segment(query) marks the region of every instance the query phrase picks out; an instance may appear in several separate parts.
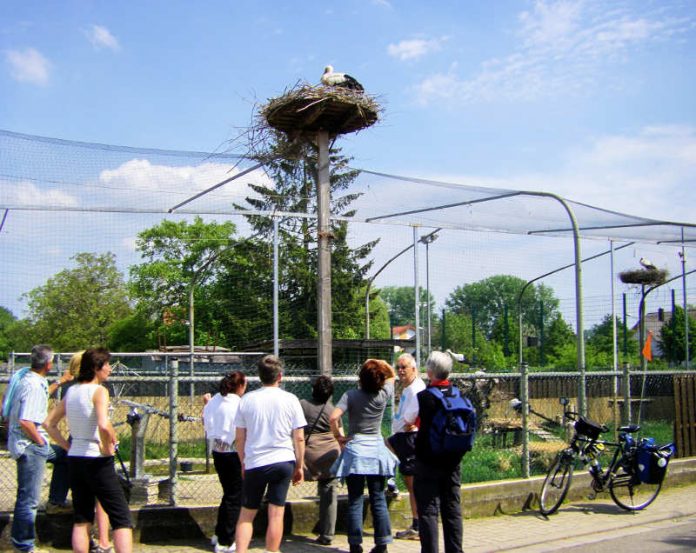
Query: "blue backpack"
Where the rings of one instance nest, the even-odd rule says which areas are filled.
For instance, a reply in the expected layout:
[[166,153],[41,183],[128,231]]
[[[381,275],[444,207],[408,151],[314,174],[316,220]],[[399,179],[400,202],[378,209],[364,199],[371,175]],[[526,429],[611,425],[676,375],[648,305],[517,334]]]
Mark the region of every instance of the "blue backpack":
[[449,454],[464,454],[472,449],[476,430],[477,418],[476,412],[471,402],[468,398],[461,396],[460,391],[454,386],[445,396],[438,387],[428,387],[427,390],[438,399],[441,405],[433,417],[429,436],[432,453],[436,455]]

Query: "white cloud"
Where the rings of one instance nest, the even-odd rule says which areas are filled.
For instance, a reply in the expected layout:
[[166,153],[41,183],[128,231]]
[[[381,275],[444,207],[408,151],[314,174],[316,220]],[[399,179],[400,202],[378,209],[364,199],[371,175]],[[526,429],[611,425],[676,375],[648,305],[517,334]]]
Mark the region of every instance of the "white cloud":
[[9,50],[5,52],[5,58],[10,67],[11,76],[18,81],[43,86],[48,85],[49,77],[50,63],[40,52],[33,48],[27,48],[23,50]]
[[118,41],[106,27],[99,25],[92,25],[86,33],[89,40],[96,49],[106,48],[115,51],[120,50],[120,45]]
[[[177,166],[156,164],[146,159],[132,159],[113,169],[106,169],[101,171],[98,178],[100,187],[107,188],[114,197],[111,201],[122,202],[118,205],[139,207],[144,204],[153,208],[170,207],[235,175],[243,169],[224,163],[207,162],[195,166],[191,165]],[[247,184],[251,183],[272,188],[272,182],[262,170],[256,170],[209,193],[191,203],[191,207],[203,208],[205,206],[219,209],[230,208],[232,202],[239,202],[252,193]]]
[[79,205],[77,198],[59,189],[42,189],[31,182],[20,182],[16,183],[4,181],[0,181],[2,192],[0,196],[3,206],[8,208],[17,207],[75,207]]
[[603,76],[601,72],[614,64],[623,63],[639,50],[660,41],[666,41],[683,34],[694,27],[693,18],[668,16],[661,11],[637,13],[644,5],[632,3],[609,10],[604,2],[589,0],[536,0],[532,9],[521,13],[518,18],[517,42],[512,51],[502,58],[493,58],[483,61],[478,72],[471,76],[461,76],[455,71],[427,76],[416,88],[417,100],[424,105],[433,100],[477,102],[498,99],[526,101],[561,94],[586,94],[595,89]]
[[433,39],[429,40],[421,39],[410,39],[408,40],[403,40],[395,44],[389,44],[387,50],[389,55],[403,61],[413,60],[418,59],[430,53],[440,50],[443,39]]

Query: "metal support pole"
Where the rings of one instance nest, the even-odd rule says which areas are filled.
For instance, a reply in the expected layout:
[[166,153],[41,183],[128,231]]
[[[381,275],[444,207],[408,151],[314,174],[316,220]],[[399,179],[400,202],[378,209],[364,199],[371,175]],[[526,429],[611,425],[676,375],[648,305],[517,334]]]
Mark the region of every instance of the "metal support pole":
[[682,226],[681,233],[682,245],[680,255],[682,267],[682,277],[684,320],[685,350],[685,364],[686,370],[690,370],[690,359],[689,336],[689,315],[687,299],[686,276],[686,257],[684,245],[684,231]]
[[275,356],[279,356],[279,261],[278,257],[279,253],[279,225],[278,220],[275,216],[273,219],[273,350]]
[[528,387],[528,364],[523,362],[520,366],[520,398],[522,402],[522,409],[521,413],[522,421],[522,474],[523,478],[530,478],[530,472],[529,440],[528,425],[529,402]]
[[430,241],[425,242],[426,250],[426,298],[427,320],[427,352],[429,356],[431,349],[431,314],[430,291],[429,266],[429,247]]
[[195,345],[194,322],[194,282],[192,280],[189,291],[189,375],[191,379],[189,386],[190,398],[191,406],[193,406],[194,396],[194,384],[193,380],[194,376],[194,361]]
[[614,242],[610,239],[610,284],[611,306],[612,328],[612,352],[614,379],[613,377],[612,396],[614,401],[613,406],[614,433],[616,438],[618,436],[619,416],[618,391],[619,385],[618,358],[617,330],[616,319],[615,291],[614,280]]
[[317,297],[318,314],[317,318],[318,342],[318,362],[320,375],[330,375],[332,371],[332,330],[331,263],[330,236],[330,178],[329,137],[326,131],[317,131],[318,159],[317,202],[318,236],[318,276]]
[[639,309],[639,351],[641,371],[647,371],[647,360],[643,353],[646,337],[645,312],[646,311],[645,302],[646,293],[644,284],[641,284],[641,297]]
[[632,416],[631,409],[631,397],[630,374],[630,363],[626,360],[623,364],[623,425],[630,425]]
[[415,334],[416,362],[419,368],[421,365],[421,350],[420,327],[420,296],[419,277],[418,254],[418,250],[417,246],[418,242],[418,230],[415,225],[413,228],[413,240],[414,262],[414,288],[415,324],[416,330]]
[[178,454],[178,381],[179,359],[174,359],[171,361],[170,374],[169,417],[169,472],[170,494],[169,501],[170,505],[177,505],[177,476]]

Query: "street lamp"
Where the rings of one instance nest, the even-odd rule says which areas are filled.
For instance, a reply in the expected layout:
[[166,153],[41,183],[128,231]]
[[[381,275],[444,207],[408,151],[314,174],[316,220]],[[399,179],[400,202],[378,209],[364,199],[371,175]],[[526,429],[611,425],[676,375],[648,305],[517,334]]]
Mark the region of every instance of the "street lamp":
[[426,245],[426,287],[427,327],[427,351],[429,356],[431,349],[431,338],[432,334],[431,323],[431,310],[429,270],[429,245],[438,238],[437,230],[420,238],[419,241]]

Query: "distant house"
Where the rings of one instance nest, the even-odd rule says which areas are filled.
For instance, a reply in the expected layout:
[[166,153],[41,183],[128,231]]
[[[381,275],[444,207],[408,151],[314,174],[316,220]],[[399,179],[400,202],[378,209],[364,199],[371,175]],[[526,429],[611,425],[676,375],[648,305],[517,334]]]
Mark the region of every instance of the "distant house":
[[392,327],[392,339],[397,340],[413,341],[413,346],[408,345],[398,346],[394,346],[394,352],[397,353],[405,352],[415,354],[416,346],[416,327],[410,324]]
[[[653,337],[652,342],[652,350],[653,356],[660,357],[664,354],[663,353],[659,342],[661,330],[664,324],[669,324],[671,320],[671,312],[666,310],[663,312],[663,320],[660,320],[660,313],[656,312],[646,313],[645,318],[646,338],[647,336],[647,332],[651,332]],[[689,318],[696,318],[696,308],[689,308]],[[640,324],[638,321],[631,329],[637,333],[639,332]]]

